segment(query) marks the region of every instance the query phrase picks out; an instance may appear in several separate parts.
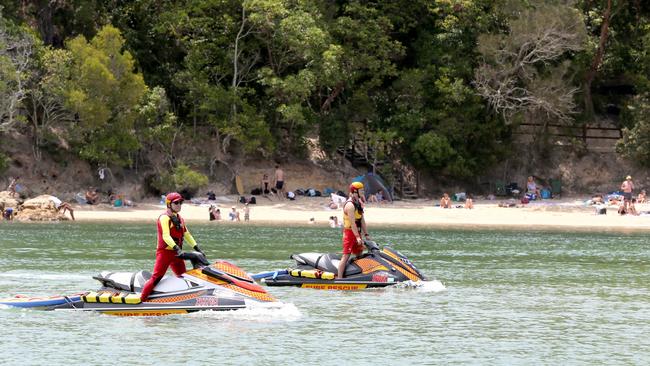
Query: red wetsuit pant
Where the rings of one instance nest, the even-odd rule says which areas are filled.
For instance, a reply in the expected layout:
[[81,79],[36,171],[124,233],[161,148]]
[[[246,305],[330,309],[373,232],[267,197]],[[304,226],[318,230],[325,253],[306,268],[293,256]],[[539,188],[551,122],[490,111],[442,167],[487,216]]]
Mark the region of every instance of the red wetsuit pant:
[[178,276],[180,276],[186,272],[186,267],[184,261],[176,256],[176,252],[171,250],[163,249],[157,249],[156,254],[156,259],[152,276],[145,284],[141,293],[141,300],[145,301],[153,290],[155,286],[162,278],[165,274],[169,266],[171,266],[173,272]]
[[358,257],[363,251],[363,246],[357,242],[357,240],[352,229],[344,229],[343,236],[343,254],[353,254]]

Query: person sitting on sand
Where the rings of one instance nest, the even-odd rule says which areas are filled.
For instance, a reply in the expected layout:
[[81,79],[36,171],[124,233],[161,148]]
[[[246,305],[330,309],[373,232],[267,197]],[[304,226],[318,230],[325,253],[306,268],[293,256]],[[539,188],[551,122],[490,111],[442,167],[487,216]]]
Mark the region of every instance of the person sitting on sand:
[[466,197],[465,203],[464,207],[467,209],[472,209],[474,208],[473,199],[471,195],[469,193]]
[[230,221],[240,221],[240,215],[235,206],[232,206],[231,210],[229,213],[229,217]]
[[623,201],[620,205],[618,209],[619,216],[620,215],[626,215],[626,214],[634,216],[638,216],[639,214],[636,210],[635,205],[636,201],[635,197],[628,202]]
[[211,205],[209,208],[209,220],[211,221],[220,220],[221,218],[220,208],[219,210],[215,205]]
[[526,185],[528,194],[535,194],[535,199],[541,199],[541,196],[540,191],[533,177],[534,176],[529,176]]
[[605,203],[602,195],[598,194],[592,196],[591,203],[593,205],[600,205]]
[[263,196],[265,196],[265,197],[271,193],[270,188],[270,182],[269,175],[266,173],[264,173],[262,179],[260,183],[260,188]]
[[379,201],[376,195],[377,194],[369,194],[367,202],[370,203],[379,203]]
[[641,203],[647,203],[646,195],[646,191],[645,190],[641,190],[641,191],[638,195],[637,199],[637,203],[643,204]]
[[330,198],[328,205],[328,208],[333,209],[337,209],[339,208],[338,204],[333,201],[334,200]]
[[99,196],[95,188],[93,187],[89,187],[85,194],[85,197],[86,203],[92,205],[97,204],[98,200],[99,200]]
[[442,208],[452,208],[451,204],[451,200],[448,194],[449,193],[444,193],[442,199],[441,197],[440,206]]
[[385,203],[385,199],[383,194],[383,190],[381,189],[380,188],[376,194],[376,198],[377,200],[380,204],[384,204]]
[[502,202],[498,203],[498,207],[506,208],[517,207],[517,205],[515,201],[511,199],[505,202]]
[[71,205],[67,202],[62,202],[59,198],[50,195],[50,200],[54,205],[56,212],[65,215],[66,211],[69,211],[71,217],[74,222],[75,219],[74,214],[74,210]]

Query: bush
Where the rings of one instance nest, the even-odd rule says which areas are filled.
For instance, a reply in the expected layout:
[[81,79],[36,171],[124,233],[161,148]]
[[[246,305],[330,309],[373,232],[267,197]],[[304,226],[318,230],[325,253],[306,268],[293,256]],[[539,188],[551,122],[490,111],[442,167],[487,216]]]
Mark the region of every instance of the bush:
[[153,180],[151,184],[157,189],[162,192],[180,191],[184,191],[193,196],[197,193],[200,188],[206,186],[208,183],[208,177],[200,173],[193,170],[186,165],[181,163],[174,168],[171,172],[162,174],[158,178]]
[[0,174],[2,174],[8,169],[10,162],[10,158],[5,154],[1,152],[0,153]]

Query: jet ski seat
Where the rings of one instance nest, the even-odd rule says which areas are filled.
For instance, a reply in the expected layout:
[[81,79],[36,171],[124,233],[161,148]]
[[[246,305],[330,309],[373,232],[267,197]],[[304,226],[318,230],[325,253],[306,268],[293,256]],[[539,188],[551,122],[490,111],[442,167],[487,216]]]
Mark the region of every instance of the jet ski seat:
[[[326,272],[338,273],[338,265],[342,256],[337,253],[328,253],[324,254],[318,253],[303,253],[301,254],[294,254],[290,257],[295,260],[299,266],[303,266],[303,268],[316,268]],[[346,268],[345,272],[345,276],[355,275],[362,272],[361,268],[352,263],[349,263]]]
[[[141,292],[143,287],[147,280],[151,278],[152,274],[148,271],[128,272],[113,272],[103,271],[98,275],[92,277],[100,282],[105,287],[123,291],[136,292]],[[184,279],[176,277],[175,275],[165,275],[154,288],[153,293],[161,293],[181,291],[189,289],[198,285]]]

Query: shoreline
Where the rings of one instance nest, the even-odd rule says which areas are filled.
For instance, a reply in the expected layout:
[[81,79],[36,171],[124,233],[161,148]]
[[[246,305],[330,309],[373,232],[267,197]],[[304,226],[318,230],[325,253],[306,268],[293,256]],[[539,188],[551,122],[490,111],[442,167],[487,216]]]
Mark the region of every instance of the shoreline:
[[[410,201],[399,201],[392,203],[366,205],[366,221],[372,235],[372,228],[386,228],[484,230],[586,232],[604,232],[629,233],[650,232],[650,216],[621,216],[616,213],[617,206],[609,206],[607,215],[594,215],[595,209],[576,199],[546,200],[533,202],[523,207],[498,207],[498,203],[503,201],[481,201],[475,203],[475,208],[471,210],[460,208],[444,209],[433,206],[437,201],[421,199]],[[294,201],[271,201],[258,197],[258,204],[251,204],[251,222],[234,222],[226,220],[231,207],[235,206],[243,219],[242,204],[236,202],[237,196],[223,196],[220,201],[200,204],[186,203],[181,210],[181,214],[190,226],[199,224],[214,225],[250,225],[254,226],[329,227],[329,217],[336,215],[341,222],[342,216],[342,209],[333,210],[326,207],[329,199],[322,197],[311,198],[301,197]],[[101,204],[96,206],[74,205],[76,222],[116,222],[153,223],[164,210],[164,206],[158,203],[138,203],[135,207],[123,208],[114,208],[106,204]],[[221,209],[223,221],[208,221],[208,208],[210,204],[216,205]],[[650,204],[637,205],[638,212],[650,209]],[[314,223],[310,224],[310,218],[314,218]],[[455,202],[454,205],[463,205]]]

